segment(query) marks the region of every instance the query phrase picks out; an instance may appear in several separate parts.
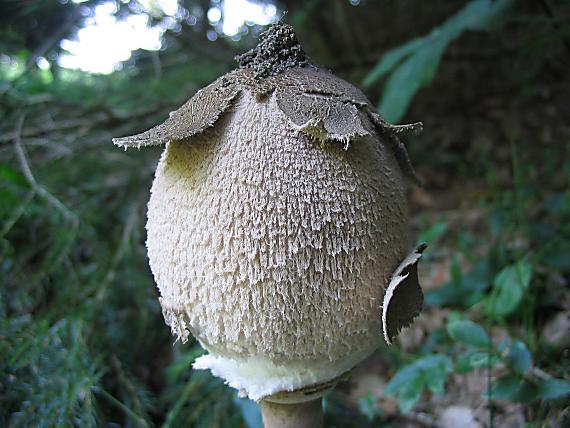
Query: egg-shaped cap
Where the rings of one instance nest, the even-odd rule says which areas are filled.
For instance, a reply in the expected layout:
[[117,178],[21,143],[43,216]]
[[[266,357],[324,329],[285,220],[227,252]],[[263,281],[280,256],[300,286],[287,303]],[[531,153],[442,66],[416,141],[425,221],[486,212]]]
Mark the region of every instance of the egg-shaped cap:
[[408,256],[404,173],[415,177],[400,135],[419,130],[422,124],[391,125],[375,112],[374,106],[359,89],[330,72],[309,63],[289,25],[279,23],[264,32],[258,46],[237,59],[240,65],[197,93],[163,123],[143,133],[113,140],[124,148],[168,143],[155,173],[148,209],[147,244],[150,266],[158,286],[165,321],[183,342],[191,333],[209,353],[195,360],[194,368],[207,369],[250,398],[292,400],[322,392],[375,350],[384,336],[388,342],[420,312],[423,299],[417,279],[417,263],[424,247],[417,248]]

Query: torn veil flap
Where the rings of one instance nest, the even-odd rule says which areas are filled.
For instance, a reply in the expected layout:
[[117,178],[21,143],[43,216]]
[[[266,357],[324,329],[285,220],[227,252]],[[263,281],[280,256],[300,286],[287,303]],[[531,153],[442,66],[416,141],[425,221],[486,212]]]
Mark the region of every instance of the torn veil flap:
[[119,138],[113,138],[113,144],[126,148],[167,144],[169,142],[186,140],[203,132],[214,125],[221,116],[233,103],[240,91],[235,84],[227,84],[227,80],[222,77],[206,87],[198,91],[194,96],[178,109],[170,113],[169,118],[164,122],[140,134]]
[[277,104],[282,112],[287,116],[299,131],[320,141],[335,141],[344,143],[345,149],[348,149],[349,143],[364,136],[371,136],[372,132],[366,128],[367,118],[365,114],[361,112],[355,104],[333,95],[324,95],[312,93],[297,93],[291,90],[277,90]]
[[417,265],[427,244],[419,244],[402,262],[395,271],[384,296],[382,308],[382,318],[383,334],[387,343],[391,344],[393,340],[403,328],[408,326],[412,323],[414,318],[420,314],[423,304],[423,293],[419,284],[417,269]]

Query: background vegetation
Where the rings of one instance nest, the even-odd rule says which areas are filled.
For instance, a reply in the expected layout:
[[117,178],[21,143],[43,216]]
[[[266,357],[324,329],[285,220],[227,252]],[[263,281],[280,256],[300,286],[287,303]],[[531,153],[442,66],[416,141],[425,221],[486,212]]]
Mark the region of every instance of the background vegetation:
[[[569,427],[570,265],[570,4],[566,1],[395,1],[276,1],[278,16],[284,11],[312,59],[363,88],[389,120],[424,121],[425,133],[407,144],[426,187],[409,190],[416,239],[431,244],[421,273],[427,293],[426,311],[396,346],[381,349],[326,399],[326,424],[331,427],[438,426],[500,426]],[[111,75],[96,75],[60,67],[61,40],[73,37],[101,0],[92,0],[77,4],[69,1],[5,0],[0,5],[0,426],[20,427],[87,426],[134,426],[259,427],[259,410],[209,374],[188,369],[202,350],[195,344],[175,344],[163,322],[144,248],[145,203],[160,149],[125,153],[111,145],[111,137],[135,133],[157,123],[199,89],[233,66],[232,57],[250,47],[262,27],[245,25],[238,37],[223,37],[220,25],[206,19],[210,0],[180,0],[177,18],[165,16],[154,2],[116,1],[115,15],[145,14],[165,29],[161,51],[138,51]]]

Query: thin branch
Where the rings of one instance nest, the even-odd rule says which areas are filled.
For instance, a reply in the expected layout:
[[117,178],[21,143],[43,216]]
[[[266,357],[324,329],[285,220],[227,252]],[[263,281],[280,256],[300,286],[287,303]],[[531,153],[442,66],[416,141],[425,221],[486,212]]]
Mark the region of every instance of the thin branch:
[[116,379],[123,385],[127,393],[131,398],[135,413],[144,420],[148,419],[148,417],[143,409],[143,407],[137,394],[136,388],[127,376],[122,367],[121,361],[119,359],[116,354],[111,354],[110,361],[112,366],[117,375]]
[[144,428],[151,428],[147,422],[144,418],[137,414],[119,400],[105,390],[101,388],[97,387],[93,387],[92,390],[95,394],[99,394],[100,395],[121,410],[134,421],[138,425]]
[[93,119],[79,119],[63,120],[63,121],[34,128],[16,130],[16,131],[4,134],[0,134],[0,141],[7,141],[24,138],[40,136],[49,133],[59,131],[66,131],[75,128],[92,125],[95,125],[105,118],[100,115],[100,117]]
[[33,174],[25,151],[21,142],[21,136],[23,125],[25,118],[25,114],[22,114],[18,120],[14,134],[14,147],[20,166],[20,168],[26,180],[35,193],[44,199],[56,209],[62,213],[64,217],[72,223],[75,228],[79,222],[77,215],[69,209],[57,198],[53,195],[44,187],[37,182]]
[[100,113],[87,118],[64,120],[46,125],[33,128],[22,129],[18,132],[16,131],[0,134],[0,142],[12,141],[16,138],[21,138],[38,137],[50,133],[60,131],[67,131],[78,128],[89,128],[106,124],[118,122],[125,122],[131,119],[153,115],[159,112],[155,106],[154,108],[137,111],[129,115],[111,115],[104,113]]
[[545,380],[552,379],[552,376],[548,373],[537,367],[535,367],[531,369],[531,373],[537,378],[541,380]]
[[121,240],[112,258],[109,269],[105,277],[99,287],[96,295],[96,299],[99,303],[104,299],[107,289],[116,276],[117,268],[127,252],[131,236],[138,218],[138,201],[132,204],[127,218],[122,231]]

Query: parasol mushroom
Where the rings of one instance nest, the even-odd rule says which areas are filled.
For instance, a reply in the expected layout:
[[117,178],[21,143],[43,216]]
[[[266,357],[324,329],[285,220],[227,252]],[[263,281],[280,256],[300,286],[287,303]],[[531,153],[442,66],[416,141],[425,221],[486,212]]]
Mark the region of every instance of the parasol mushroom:
[[192,334],[209,353],[195,360],[194,369],[207,369],[245,396],[262,403],[264,420],[267,427],[318,426],[321,415],[320,396],[380,345],[383,335],[388,342],[420,312],[423,299],[415,268],[425,245],[409,253],[405,189],[405,176],[417,180],[400,135],[421,130],[421,124],[393,126],[380,117],[360,89],[309,63],[290,26],[279,22],[263,33],[256,48],[238,57],[238,67],[199,91],[162,124],[137,135],[112,140],[123,148],[166,144],[155,175],[148,206],[147,243],[150,266],[159,290],[164,319],[183,343]]

